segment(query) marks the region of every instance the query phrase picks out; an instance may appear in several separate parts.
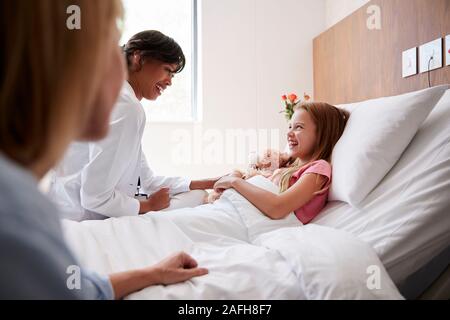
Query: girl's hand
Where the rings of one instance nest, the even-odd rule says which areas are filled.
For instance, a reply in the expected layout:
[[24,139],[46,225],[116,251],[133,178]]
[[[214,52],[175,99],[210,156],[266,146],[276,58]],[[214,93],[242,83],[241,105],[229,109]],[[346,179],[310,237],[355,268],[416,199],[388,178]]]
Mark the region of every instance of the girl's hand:
[[232,188],[234,186],[232,186],[234,182],[241,179],[233,176],[225,176],[223,177],[215,183],[214,188],[215,191],[219,193],[222,193],[224,190]]
[[235,170],[233,171],[229,174],[227,176],[235,177],[238,178],[242,178],[244,177],[244,173],[239,170]]

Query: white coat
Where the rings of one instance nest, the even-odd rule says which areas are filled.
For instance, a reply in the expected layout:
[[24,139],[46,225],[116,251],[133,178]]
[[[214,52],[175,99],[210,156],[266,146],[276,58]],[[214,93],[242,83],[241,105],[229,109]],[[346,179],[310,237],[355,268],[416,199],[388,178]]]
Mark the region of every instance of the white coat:
[[49,196],[64,212],[63,218],[79,221],[90,219],[100,219],[109,217],[132,216],[138,215],[140,206],[139,201],[134,198],[137,188],[138,177],[140,177],[142,190],[150,195],[164,187],[169,187],[171,195],[189,191],[190,180],[178,177],[168,177],[156,176],[148,165],[141,146],[141,142],[146,122],[146,117],[142,106],[129,83],[125,82],[111,116],[109,132],[106,138],[94,143],[73,143],[69,148],[64,158],[58,167],[52,171]]

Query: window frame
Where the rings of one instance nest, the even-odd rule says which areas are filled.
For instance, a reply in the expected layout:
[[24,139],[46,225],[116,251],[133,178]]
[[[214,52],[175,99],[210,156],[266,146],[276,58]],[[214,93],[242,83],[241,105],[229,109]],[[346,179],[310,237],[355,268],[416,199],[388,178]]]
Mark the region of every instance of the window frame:
[[198,0],[192,0],[192,25],[191,23],[192,31],[192,50],[191,54],[192,58],[192,68],[191,105],[191,122],[195,122],[199,121],[199,117],[198,98],[198,51],[199,48],[198,43],[198,25],[199,27],[198,18]]
[[190,117],[182,120],[171,120],[167,119],[159,120],[152,120],[152,118],[147,118],[147,123],[162,124],[170,124],[177,123],[186,124],[200,122],[201,120],[199,101],[198,97],[199,95],[199,66],[198,64],[199,60],[198,56],[199,44],[199,37],[198,33],[199,29],[199,0],[190,0],[191,2],[192,15],[191,24],[191,30],[192,36],[191,41],[191,55],[192,59],[191,64],[191,85],[190,92],[191,90],[190,107]]

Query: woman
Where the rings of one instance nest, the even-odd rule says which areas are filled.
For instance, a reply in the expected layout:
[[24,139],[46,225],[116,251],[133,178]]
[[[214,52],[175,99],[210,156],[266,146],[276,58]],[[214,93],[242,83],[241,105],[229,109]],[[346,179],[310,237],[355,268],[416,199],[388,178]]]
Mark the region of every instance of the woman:
[[[100,141],[89,143],[75,143],[69,149],[64,159],[53,175],[49,195],[64,211],[64,218],[79,221],[89,219],[103,219],[109,217],[131,216],[164,209],[170,205],[171,209],[202,204],[206,191],[183,194],[191,190],[211,189],[217,179],[194,181],[179,177],[170,177],[156,176],[148,165],[141,146],[141,142],[146,122],[145,112],[140,102],[143,98],[155,101],[167,87],[171,86],[174,75],[182,71],[185,65],[185,57],[179,45],[171,38],[157,31],[150,30],[141,32],[133,36],[123,48],[128,67],[128,80],[124,82],[119,98],[112,114],[108,136]],[[150,194],[149,198],[140,201],[134,197],[140,191],[139,180],[146,195]],[[169,199],[176,194],[177,202]]]
[[[79,286],[70,287],[70,272],[77,263],[64,242],[57,211],[50,201],[37,190],[37,183],[59,160],[72,140],[99,140],[107,134],[109,116],[125,77],[123,57],[117,45],[119,38],[117,20],[121,15],[121,5],[118,0],[104,1],[78,0],[5,0],[0,3],[0,21],[9,27],[0,29],[0,41],[6,50],[0,50],[0,247],[0,298],[15,299],[77,299],[120,298],[151,285],[175,283],[206,274],[206,269],[198,268],[194,259],[182,252],[151,267],[104,276],[97,275],[83,269],[79,275]],[[81,30],[66,29],[67,9],[71,5],[78,5],[82,13]]]

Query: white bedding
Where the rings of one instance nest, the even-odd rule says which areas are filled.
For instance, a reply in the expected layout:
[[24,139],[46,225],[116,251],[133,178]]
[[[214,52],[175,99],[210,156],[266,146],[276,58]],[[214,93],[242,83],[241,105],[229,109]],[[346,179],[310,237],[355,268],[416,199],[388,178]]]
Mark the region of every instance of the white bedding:
[[[302,226],[293,214],[282,220],[276,221],[268,219],[246,200],[233,190],[227,190],[221,199],[213,204],[159,213],[151,213],[141,217],[128,217],[98,221],[86,221],[81,223],[68,221],[62,222],[66,239],[83,266],[104,274],[152,265],[173,252],[182,250],[192,255],[201,266],[209,269],[209,274],[183,283],[170,286],[153,286],[131,295],[128,299],[379,299],[402,299],[376,254],[370,246],[345,232],[315,225]],[[366,283],[371,275],[367,273],[369,266],[377,266],[380,277],[380,288],[369,288]],[[272,191],[278,190],[268,179],[256,177],[251,182]]]

